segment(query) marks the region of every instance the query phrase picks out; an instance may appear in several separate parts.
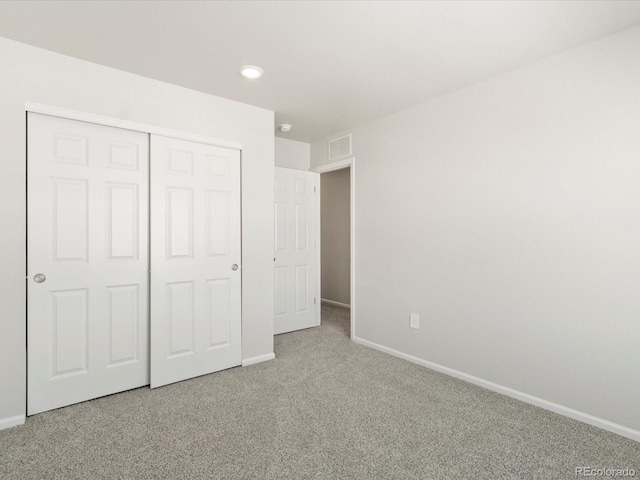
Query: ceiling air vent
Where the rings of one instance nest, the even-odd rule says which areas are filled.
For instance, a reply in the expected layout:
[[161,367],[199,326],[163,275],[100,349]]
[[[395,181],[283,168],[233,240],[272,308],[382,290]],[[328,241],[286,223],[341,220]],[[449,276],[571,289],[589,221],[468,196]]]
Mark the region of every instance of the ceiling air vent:
[[332,160],[352,155],[351,134],[349,134],[330,141],[329,142],[329,159]]

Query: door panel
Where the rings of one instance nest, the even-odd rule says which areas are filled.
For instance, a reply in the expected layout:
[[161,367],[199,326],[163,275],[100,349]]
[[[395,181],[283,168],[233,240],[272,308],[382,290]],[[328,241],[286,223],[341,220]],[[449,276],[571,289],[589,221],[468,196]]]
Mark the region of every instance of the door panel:
[[[28,282],[28,403],[28,415],[148,384],[148,165],[148,135],[136,132],[32,113],[28,117]],[[34,281],[35,274],[45,274],[46,280],[40,284]]]
[[317,194],[315,190],[319,175],[314,173],[284,168],[275,168],[275,208],[274,212],[275,226],[275,267],[274,271],[275,295],[275,333],[278,334],[319,325],[319,298],[317,298],[317,253],[316,236],[318,225],[316,219]]
[[152,135],[151,140],[151,201],[153,205],[151,227],[153,242],[151,252],[151,385],[155,387],[239,365],[241,360],[241,269],[232,270],[233,264],[240,266],[240,152],[236,150]]
[[167,307],[167,318],[169,326],[169,340],[170,344],[167,358],[171,358],[177,356],[194,353],[195,335],[194,312],[194,296],[193,281],[179,282],[167,283],[166,287]]
[[140,215],[138,203],[139,196],[137,184],[113,183],[107,183],[107,230],[106,234],[107,244],[107,258],[112,261],[117,260],[138,260],[139,233]]
[[139,357],[137,337],[138,333],[137,327],[141,321],[137,307],[140,301],[138,285],[128,285],[124,286],[113,286],[107,287],[108,297],[107,307],[108,331],[108,366],[116,365],[122,363],[136,361]]
[[52,374],[54,378],[70,374],[81,373],[87,373],[87,364],[88,317],[87,313],[88,307],[87,289],[78,289],[56,292],[52,292],[52,307],[51,318],[53,322],[53,333],[50,345],[53,359],[52,366]]

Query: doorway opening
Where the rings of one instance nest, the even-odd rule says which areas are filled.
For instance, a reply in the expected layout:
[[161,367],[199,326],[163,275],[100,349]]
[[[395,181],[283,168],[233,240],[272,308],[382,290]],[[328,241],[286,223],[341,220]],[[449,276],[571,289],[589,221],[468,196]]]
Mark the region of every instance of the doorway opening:
[[320,174],[320,231],[321,250],[320,257],[321,310],[322,322],[330,324],[343,331],[345,335],[353,339],[355,335],[355,289],[354,208],[354,159],[350,158],[311,169]]

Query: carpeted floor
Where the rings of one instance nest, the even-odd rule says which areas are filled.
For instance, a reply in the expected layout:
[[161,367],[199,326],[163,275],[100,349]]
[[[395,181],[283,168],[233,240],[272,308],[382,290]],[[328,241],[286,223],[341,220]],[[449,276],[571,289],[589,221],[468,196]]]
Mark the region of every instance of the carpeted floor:
[[640,477],[640,444],[350,342],[348,310],[323,305],[321,327],[275,337],[276,360],[248,367],[236,368],[153,390],[142,388],[30,417],[24,426],[0,432],[0,479],[118,479],[123,478],[318,479],[531,479],[576,478],[574,467],[635,468]]

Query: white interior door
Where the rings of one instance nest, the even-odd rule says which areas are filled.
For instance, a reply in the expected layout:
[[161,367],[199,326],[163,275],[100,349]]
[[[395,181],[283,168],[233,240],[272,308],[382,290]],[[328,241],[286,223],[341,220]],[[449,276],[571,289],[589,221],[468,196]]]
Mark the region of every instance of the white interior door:
[[136,132],[37,114],[28,114],[28,288],[28,415],[148,384],[148,135]]
[[274,333],[279,334],[320,325],[320,317],[318,269],[318,244],[317,240],[318,226],[317,191],[319,174],[284,168],[275,168],[275,302]]
[[151,365],[151,388],[228,368],[241,364],[241,281],[240,194],[240,152],[236,150],[153,135],[151,139]]

